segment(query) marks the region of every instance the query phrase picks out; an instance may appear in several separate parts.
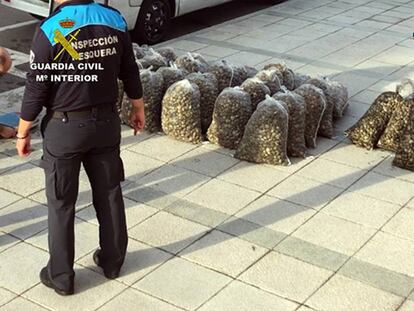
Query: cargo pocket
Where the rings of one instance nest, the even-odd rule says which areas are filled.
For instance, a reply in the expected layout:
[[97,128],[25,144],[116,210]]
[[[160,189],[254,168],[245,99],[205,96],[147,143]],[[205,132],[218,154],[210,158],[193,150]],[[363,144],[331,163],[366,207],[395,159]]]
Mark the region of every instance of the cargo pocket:
[[44,169],[45,175],[46,193],[46,197],[49,199],[54,200],[58,200],[59,199],[57,195],[56,187],[57,181],[56,167],[55,162],[50,161],[46,160],[42,157],[40,161],[40,162],[39,166]]

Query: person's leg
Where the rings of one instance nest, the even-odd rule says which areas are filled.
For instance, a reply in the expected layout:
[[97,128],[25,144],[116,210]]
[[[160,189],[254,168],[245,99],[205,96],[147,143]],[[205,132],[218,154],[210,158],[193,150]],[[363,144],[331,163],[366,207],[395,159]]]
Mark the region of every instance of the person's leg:
[[93,149],[84,156],[83,164],[91,184],[93,196],[93,202],[99,224],[100,250],[98,254],[99,258],[99,265],[103,268],[106,275],[110,275],[113,271],[115,276],[119,271],[123,263],[125,258],[128,240],[124,204],[120,182],[124,180],[124,174],[123,165],[120,155],[120,126],[118,116],[115,115],[109,120],[98,121],[98,136],[97,141],[100,140],[99,147]]
[[46,192],[48,208],[48,240],[50,257],[47,266],[50,278],[53,284],[60,289],[65,290],[69,290],[73,288],[74,274],[73,266],[74,262],[74,223],[75,205],[78,193],[78,183],[80,167],[81,162],[79,157],[66,159],[62,158],[56,158],[45,150],[41,162],[41,166],[45,169],[46,183]]
[[95,130],[94,125],[82,126],[86,122],[74,120],[64,121],[57,119],[52,119],[46,115],[42,122],[41,131],[43,139],[43,156],[39,165],[44,168],[46,179],[46,193],[48,209],[48,233],[49,251],[50,257],[47,265],[48,277],[54,286],[64,291],[73,291],[74,279],[74,223],[75,205],[78,193],[80,167],[84,149],[87,145],[88,137],[91,137]]
[[0,137],[8,139],[11,138],[15,137],[17,133],[15,129],[11,128],[6,126],[0,125]]

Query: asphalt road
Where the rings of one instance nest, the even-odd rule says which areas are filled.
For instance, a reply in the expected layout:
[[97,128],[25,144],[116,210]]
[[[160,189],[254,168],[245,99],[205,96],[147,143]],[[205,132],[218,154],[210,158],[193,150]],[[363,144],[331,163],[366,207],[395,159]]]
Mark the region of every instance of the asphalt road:
[[[271,5],[271,1],[267,0],[238,0],[223,5],[194,12],[174,19],[172,24],[171,31],[167,37],[166,40],[178,37],[219,23],[263,9]],[[0,31],[0,47],[1,46],[25,53],[29,53],[30,47],[36,24],[29,24],[21,27]],[[3,27],[29,21],[36,21],[33,17],[26,13],[5,7],[0,4],[0,29]],[[277,0],[273,2],[279,2]]]

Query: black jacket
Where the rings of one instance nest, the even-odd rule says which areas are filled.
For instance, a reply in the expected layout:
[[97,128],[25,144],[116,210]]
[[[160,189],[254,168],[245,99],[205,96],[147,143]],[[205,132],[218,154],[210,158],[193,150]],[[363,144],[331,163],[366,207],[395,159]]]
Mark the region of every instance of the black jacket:
[[26,87],[21,112],[21,118],[27,121],[33,121],[41,111],[43,106],[49,110],[66,112],[103,104],[115,104],[118,92],[117,83],[117,78],[123,81],[126,94],[130,99],[138,99],[142,97],[142,89],[139,74],[125,20],[118,11],[110,7],[95,3],[91,0],[71,0],[59,6],[53,14],[39,25],[35,34],[30,55],[30,70],[27,75]]

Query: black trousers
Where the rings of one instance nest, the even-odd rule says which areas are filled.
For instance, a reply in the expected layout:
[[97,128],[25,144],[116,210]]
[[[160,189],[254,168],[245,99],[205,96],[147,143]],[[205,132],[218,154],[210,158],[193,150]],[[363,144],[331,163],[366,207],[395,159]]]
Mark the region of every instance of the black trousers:
[[128,242],[125,215],[125,210],[120,182],[124,180],[124,172],[123,165],[120,155],[120,119],[113,109],[99,109],[87,117],[54,119],[48,113],[42,121],[41,130],[43,138],[43,156],[41,160],[41,167],[45,170],[46,184],[46,192],[48,208],[48,240],[50,257],[47,265],[50,277],[54,285],[62,289],[70,288],[74,280],[74,227],[75,205],[78,195],[80,165],[83,164],[91,185],[93,197],[93,203],[99,223],[100,261],[106,271],[119,270],[124,261]]

